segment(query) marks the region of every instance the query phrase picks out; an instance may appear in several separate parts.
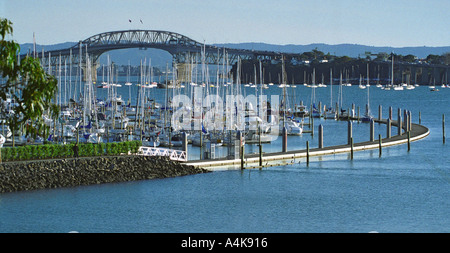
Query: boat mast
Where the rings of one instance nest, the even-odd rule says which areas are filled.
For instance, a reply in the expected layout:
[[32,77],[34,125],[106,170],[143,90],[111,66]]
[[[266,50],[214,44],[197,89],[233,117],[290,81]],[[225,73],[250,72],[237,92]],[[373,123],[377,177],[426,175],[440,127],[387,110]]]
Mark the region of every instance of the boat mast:
[[283,93],[283,125],[285,128],[286,114],[286,85],[285,74],[285,70],[284,55],[282,58],[282,75]]
[[394,55],[395,54],[391,53],[391,86],[393,86],[394,80]]
[[332,68],[330,68],[330,109],[332,108],[333,102],[332,104],[333,99],[331,98],[333,98],[332,87],[333,83],[332,82],[333,78],[332,73]]

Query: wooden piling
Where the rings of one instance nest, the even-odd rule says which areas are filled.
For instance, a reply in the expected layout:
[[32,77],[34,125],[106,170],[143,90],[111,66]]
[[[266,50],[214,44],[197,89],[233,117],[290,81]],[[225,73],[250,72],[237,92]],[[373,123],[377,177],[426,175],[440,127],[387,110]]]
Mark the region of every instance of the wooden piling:
[[442,119],[442,128],[443,140],[444,145],[445,143],[445,114],[443,114]]
[[337,101],[335,104],[335,110],[337,114],[337,120],[339,120],[339,106]]
[[408,130],[411,131],[412,131],[412,125],[413,127],[412,122],[412,112],[410,111],[408,111]]
[[383,106],[379,105],[378,110],[378,120],[381,121],[382,119],[382,107]]
[[406,132],[408,130],[407,117],[407,110],[405,110],[407,109],[403,110],[403,126]]
[[352,122],[350,121],[348,121],[348,142],[349,146],[351,144],[352,136]]
[[391,106],[389,108],[389,119],[392,120],[393,118],[393,110]]
[[307,166],[309,166],[309,141],[306,141],[306,150],[307,156],[306,159],[307,157],[306,163],[307,161]]
[[282,132],[282,152],[287,152],[287,131],[286,127],[283,127]]
[[388,118],[387,121],[387,132],[386,134],[387,138],[391,138],[391,127],[392,123],[391,119]]
[[200,160],[204,159],[203,158],[203,153],[202,155],[203,151],[203,132],[204,131],[200,130]]
[[360,108],[358,105],[357,110],[357,119],[359,123],[360,121]]
[[245,155],[244,156],[245,149],[245,145],[242,145],[240,149],[241,149],[241,170],[245,169],[244,165],[244,161]]
[[410,132],[407,132],[407,143],[408,151],[410,151]]
[[405,109],[404,114],[404,128],[406,132],[409,132],[409,118],[408,120],[409,115],[407,111]]
[[262,145],[260,145],[259,148],[259,165],[261,166],[260,169],[261,169],[263,165],[262,164],[263,159],[261,158],[263,157],[262,152]]
[[370,141],[373,142],[374,140],[374,121],[372,118],[370,121]]
[[350,143],[351,147],[351,160],[353,160],[353,155],[354,151],[353,146],[353,138],[351,138],[351,145]]
[[378,137],[379,141],[379,157],[383,156],[382,155],[382,138],[380,133],[379,135],[379,139]]
[[419,124],[421,124],[421,111],[419,111]]
[[186,157],[189,157],[187,156],[188,152],[188,143],[187,134],[186,132],[182,132],[182,145],[183,149],[182,150],[186,152]]
[[262,150],[261,135],[261,125],[260,127],[258,122],[258,126],[259,140],[259,164],[261,170],[262,168]]
[[323,126],[321,123],[318,128],[319,137],[319,141],[318,146],[319,148],[323,148]]

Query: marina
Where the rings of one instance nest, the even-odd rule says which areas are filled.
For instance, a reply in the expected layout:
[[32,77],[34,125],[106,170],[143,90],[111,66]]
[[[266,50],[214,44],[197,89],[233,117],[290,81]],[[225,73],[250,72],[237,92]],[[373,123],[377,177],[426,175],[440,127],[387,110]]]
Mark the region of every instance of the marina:
[[[96,35],[67,50],[59,51],[59,57],[51,56],[53,52],[41,52],[41,62],[49,74],[54,74],[58,80],[58,89],[55,100],[59,109],[59,116],[43,115],[48,131],[45,136],[31,137],[25,134],[23,125],[13,133],[7,126],[8,114],[14,111],[14,101],[7,99],[3,104],[2,134],[4,147],[19,145],[38,145],[44,143],[103,143],[141,140],[143,149],[162,147],[186,152],[182,160],[229,159],[233,165],[235,158],[246,156],[245,145],[259,145],[259,153],[276,153],[273,142],[282,138],[282,152],[286,152],[289,139],[319,131],[321,137],[319,148],[323,148],[323,122],[347,120],[369,123],[373,120],[370,97],[369,63],[366,64],[366,84],[362,85],[361,74],[358,87],[363,92],[367,92],[365,101],[356,106],[353,97],[343,99],[351,84],[347,76],[344,84],[342,71],[329,70],[329,83],[325,82],[324,73],[317,73],[314,67],[310,73],[304,72],[304,76],[311,74],[310,85],[305,79],[303,84],[289,84],[285,64],[285,55],[265,52],[269,56],[281,60],[279,84],[264,83],[264,65],[260,59],[254,67],[254,76],[250,83],[243,83],[241,58],[247,51],[233,52],[237,58],[230,57],[226,48],[216,61],[215,69],[210,70],[206,60],[211,46],[203,45],[201,51],[191,55],[179,64],[174,62],[171,67],[166,63],[165,78],[156,83],[151,59],[141,59],[140,76],[130,76],[130,65],[126,77],[118,75],[117,68],[107,54],[107,62],[101,68],[101,78],[95,67],[95,43],[91,42],[95,38],[117,33],[126,36],[155,33],[152,31],[121,31]],[[394,55],[392,53],[390,83],[382,86],[378,77],[375,89],[389,91],[394,86],[403,87],[403,84],[394,85]],[[328,91],[327,86],[330,92],[318,100],[315,93],[320,89]],[[332,79],[336,79],[339,72],[339,84],[334,84]],[[317,76],[322,76],[322,81],[316,86]],[[234,59],[234,67],[229,66],[229,59]],[[374,133],[370,132],[370,141],[374,142]],[[315,118],[319,123],[316,131],[314,124]],[[331,100],[329,104],[322,104],[327,98]],[[382,122],[380,106],[378,121]],[[388,113],[392,121],[392,107]],[[342,101],[351,101],[351,105],[346,104]],[[399,122],[402,117],[398,108]],[[158,36],[167,32],[159,31]],[[165,153],[157,151],[150,154]],[[81,63],[84,55],[85,64]],[[71,66],[79,60],[75,67]],[[362,114],[360,108],[365,108]]]
[[[304,135],[314,136],[320,127],[326,126],[328,122],[340,122],[345,125],[347,121],[360,123],[365,121],[365,117],[360,115],[360,106],[356,107],[353,102],[345,111],[342,103],[343,89],[349,89],[340,82],[335,90],[334,96],[340,98],[333,109],[335,117],[327,117],[331,111],[318,102],[317,116],[308,112],[315,111],[316,89],[324,89],[320,97],[333,96],[332,84],[329,94],[324,88],[317,88],[313,86],[297,85],[289,87],[278,85],[265,89],[260,85],[260,93],[265,92],[266,96],[261,95],[258,102],[253,92],[257,93],[258,85],[253,87],[222,82],[222,91],[218,84],[213,91],[207,87],[197,87],[191,83],[191,88],[180,87],[168,89],[168,87],[158,88],[156,84],[148,87],[138,84],[132,84],[128,75],[123,87],[118,78],[112,86],[106,81],[102,87],[95,89],[93,84],[85,83],[87,97],[91,97],[92,104],[84,100],[66,105],[61,104],[61,117],[56,125],[49,118],[50,134],[44,142],[62,144],[75,142],[96,143],[137,140],[142,142],[141,150],[162,147],[185,152],[183,160],[193,165],[211,167],[209,164],[233,165],[240,162],[242,143],[252,146],[261,146],[260,153],[265,146],[262,160],[287,160],[282,157],[298,158],[305,157],[305,151],[296,150],[297,154],[285,156],[276,155],[278,144],[272,144],[280,139],[287,140],[281,146],[294,141],[294,148],[299,146],[295,140]],[[250,99],[241,101],[240,107],[245,116],[240,117],[236,114],[221,113],[213,110],[208,106],[189,104],[179,107],[173,106],[181,96],[185,99],[184,103],[204,99],[203,94],[226,92],[227,88],[238,95],[247,94]],[[243,127],[227,130],[229,123],[222,121],[207,123],[204,117],[208,115],[227,117]],[[299,98],[289,101],[286,96],[287,89],[306,94],[302,97],[313,104],[309,110]],[[14,140],[16,145],[39,145],[44,139],[31,140],[16,134]],[[12,146],[12,134],[3,123],[4,147]],[[311,152],[312,156],[320,154],[331,154],[348,151],[348,147],[336,149],[328,147],[332,152],[323,150],[323,140],[321,140],[323,152]],[[267,108],[267,97],[281,99],[281,104],[286,103],[278,108]],[[386,146],[405,142],[392,142],[397,138],[390,138],[390,129],[382,143]],[[130,77],[145,83],[152,82],[149,76]],[[245,154],[245,163],[253,163],[255,154]],[[412,136],[412,140],[423,138],[426,131],[420,131]],[[380,105],[379,110],[378,122],[387,125],[387,121],[382,119],[382,109]],[[175,114],[181,115],[185,122],[177,122],[173,120]],[[235,140],[239,140],[238,134],[242,134],[241,144],[237,144]],[[392,107],[389,107],[389,116],[392,121]],[[186,115],[191,116],[193,120],[186,122]],[[370,111],[367,101],[365,115]],[[210,157],[219,158],[219,162],[212,161]],[[152,154],[163,153],[167,151],[153,151]],[[122,98],[128,95],[129,99],[126,103]],[[193,100],[185,94],[194,94]],[[300,114],[290,108],[299,108]],[[359,150],[357,143],[355,141],[355,150]],[[274,106],[279,105],[280,101],[275,101]],[[287,129],[283,138],[283,127]],[[399,119],[406,116],[399,113]],[[388,124],[395,126],[395,120]],[[4,108],[12,108],[7,103]],[[181,129],[187,125],[189,130]],[[370,142],[374,141],[372,132]],[[333,142],[333,146],[342,144]],[[264,108],[257,111],[253,108]],[[222,108],[227,106],[226,100]],[[231,100],[234,96],[227,95]],[[196,127],[202,130],[192,130]],[[275,133],[270,133],[272,127]],[[195,92],[201,93],[196,97]],[[397,134],[401,136],[401,130]],[[270,109],[275,110],[273,114]]]
[[[75,103],[61,103],[61,120],[57,121],[53,139],[47,139],[46,143],[70,144],[79,141],[93,144],[119,142],[125,140],[142,140],[141,154],[153,156],[167,156],[184,164],[206,169],[212,173],[160,180],[151,180],[7,193],[3,193],[0,211],[2,231],[53,232],[81,231],[142,232],[213,232],[247,231],[286,232],[373,231],[387,232],[404,231],[446,231],[448,172],[445,161],[449,160],[445,138],[445,114],[449,114],[446,103],[449,89],[441,87],[438,92],[425,85],[403,90],[383,89],[374,85],[361,89],[356,85],[349,85],[334,70],[336,83],[325,85],[281,85],[275,83],[255,86],[222,81],[222,85],[199,85],[193,82],[178,86],[138,85],[153,81],[149,75],[114,77],[114,85],[103,84],[100,88],[93,83],[80,83],[86,87],[86,97],[72,99]],[[182,107],[170,108],[178,94],[184,94],[194,109],[195,94],[222,94],[226,99],[227,90],[256,99],[256,87],[271,103],[271,109],[279,109],[270,117],[258,118],[258,103],[242,105],[243,116],[242,128],[244,148],[237,143],[237,131],[230,137],[229,130],[219,131],[213,129],[219,124],[201,125],[202,113],[193,114],[190,132],[166,128],[175,113],[195,112]],[[266,141],[259,139],[259,128],[277,118],[279,122],[295,122],[294,127],[301,127],[301,132],[283,135],[284,124],[277,124],[279,132]],[[100,209],[113,208],[122,216],[132,221],[146,224],[125,226],[120,218],[114,221],[104,216],[102,211],[85,212],[94,207]],[[344,214],[362,199],[368,201],[358,213],[363,221],[348,218]],[[265,226],[256,225],[268,214],[268,209],[277,212],[277,219],[265,220]],[[10,211],[22,207],[38,210],[25,216]],[[320,220],[324,215],[346,223],[319,221],[313,225],[307,219]],[[396,213],[394,219],[378,210],[379,204]],[[4,147],[13,146],[6,127],[2,131],[5,137]],[[57,213],[48,214],[43,205],[59,206]],[[37,140],[20,143],[17,137],[15,145],[41,145]],[[435,207],[432,211],[418,203],[426,200]],[[197,111],[211,112],[214,107],[196,106]],[[326,108],[334,108],[335,117],[325,117]],[[65,221],[60,224],[45,221],[47,216]],[[417,221],[406,222],[398,217],[406,215]],[[241,213],[240,218],[224,210],[234,210]],[[363,122],[363,116],[368,113],[373,121]],[[203,206],[200,215],[196,210],[192,205]],[[75,211],[71,219],[62,214]],[[13,200],[20,196],[33,201]],[[153,218],[142,214],[143,210],[151,213]],[[77,196],[83,198],[82,203],[75,203]],[[92,219],[74,222],[83,217],[92,217]],[[329,203],[333,197],[342,200],[337,202]],[[45,205],[38,195],[46,196]],[[398,195],[405,200],[396,204]],[[328,203],[324,208],[315,201]],[[436,223],[430,212],[442,222]],[[105,200],[98,200],[98,194],[105,196]],[[422,189],[421,194],[416,193],[417,186]],[[423,106],[416,105],[419,100],[424,102]],[[309,217],[299,221],[298,216]],[[146,64],[147,73],[152,73]],[[433,159],[438,154],[442,159]],[[129,208],[124,209],[124,202]]]
[[[309,165],[309,157],[331,155],[342,153],[349,153],[353,158],[353,152],[362,151],[373,149],[378,149],[381,157],[382,148],[396,145],[407,144],[409,150],[410,143],[424,138],[429,135],[429,130],[424,126],[413,124],[411,131],[403,134],[387,138],[358,143],[351,143],[346,145],[342,145],[301,150],[264,154],[255,154],[247,155],[243,158],[233,160],[229,159],[201,160],[187,162],[186,164],[198,167],[212,169],[210,170],[237,167],[238,164],[240,168],[245,170],[246,166],[255,168],[255,164],[259,164],[257,168],[261,169],[265,166],[278,166],[284,163],[300,163],[299,159],[303,157]],[[398,123],[394,122],[392,123],[398,127]]]
[[[448,135],[450,55],[446,37],[448,15],[442,15],[448,4],[414,1],[406,5],[399,3],[355,3],[345,0],[326,4],[309,1],[281,4],[272,1],[250,2],[170,2],[108,3],[82,0],[76,4],[4,2],[6,18],[1,17],[0,112],[0,233],[146,233],[146,246],[216,248],[225,247],[225,242],[208,238],[211,233],[221,236],[240,237],[241,246],[256,242],[260,248],[277,248],[273,233],[362,233],[382,244],[372,233],[450,233],[450,177]],[[276,234],[285,247],[293,242],[297,247],[318,241]],[[335,249],[350,242],[340,239]],[[126,247],[137,244],[125,242]]]
[[[353,159],[348,144],[348,120],[314,118],[312,132],[296,136],[287,136],[287,152],[282,154],[282,142],[281,137],[271,143],[262,143],[264,158],[269,159],[268,153],[289,156],[284,159],[273,161],[266,160],[260,170],[258,144],[245,144],[245,170],[240,169],[240,159],[234,160],[235,165],[217,166],[212,173],[160,180],[151,180],[10,193],[1,194],[2,231],[33,232],[65,232],[74,230],[81,232],[168,232],[246,232],[258,231],[263,232],[364,232],[370,231],[387,232],[447,232],[448,182],[448,147],[443,141],[444,125],[443,114],[450,113],[445,106],[449,90],[441,88],[439,92],[431,92],[428,87],[417,87],[413,90],[387,91],[371,86],[370,99],[372,107],[380,110],[382,120],[392,115],[391,142],[399,141],[398,145],[386,147],[389,143],[386,123],[375,123],[374,142],[370,141],[370,125],[357,120],[352,121],[352,136],[355,141]],[[407,108],[411,111],[412,131],[421,132],[410,136],[420,136],[428,132],[419,124],[429,129],[429,136],[413,142],[408,152],[407,134],[398,135],[396,124],[398,117],[398,108]],[[355,103],[355,117],[367,101],[366,90],[359,89],[358,85],[342,86],[344,105],[352,111],[352,103]],[[188,162],[194,163],[200,156],[200,147],[188,144]],[[316,88],[316,101],[329,101],[329,88]],[[305,101],[311,101],[311,88],[301,85],[295,88]],[[121,218],[112,219],[104,214],[105,207],[114,209],[118,216],[126,217],[127,223]],[[163,102],[164,89],[151,89],[158,101]],[[323,149],[319,149],[319,125],[323,126]],[[216,154],[227,155],[227,146],[216,147]],[[343,149],[347,152],[315,156],[328,150],[332,152],[337,149]],[[279,87],[273,85],[264,92],[282,92]],[[277,212],[277,219],[263,219],[272,212]],[[383,147],[380,155],[378,137],[381,133]],[[369,148],[363,151],[356,151],[358,143]],[[337,98],[340,86],[335,85],[333,97]],[[305,157],[308,142],[310,156],[308,164]],[[123,97],[128,93],[128,87],[122,86]],[[309,125],[305,119],[304,130],[310,131]],[[416,106],[419,98],[423,101],[423,106]],[[379,112],[372,115],[378,121]],[[303,157],[291,158],[295,153]],[[21,214],[12,210],[26,210]],[[403,109],[400,114],[404,120]],[[54,211],[48,212],[50,206]],[[49,220],[62,221],[57,223]]]

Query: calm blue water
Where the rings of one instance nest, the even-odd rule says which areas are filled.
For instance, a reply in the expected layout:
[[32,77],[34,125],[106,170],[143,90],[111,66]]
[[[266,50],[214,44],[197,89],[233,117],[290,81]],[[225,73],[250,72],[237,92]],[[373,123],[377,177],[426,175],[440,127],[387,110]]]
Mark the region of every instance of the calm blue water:
[[[413,123],[417,123],[420,110],[422,124],[430,128],[431,133],[426,139],[411,143],[411,151],[404,145],[384,149],[380,158],[377,150],[356,152],[352,161],[344,154],[312,158],[308,167],[304,160],[297,160],[296,164],[265,168],[261,170],[223,170],[205,174],[165,179],[13,193],[0,194],[0,232],[48,232],[65,233],[70,231],[91,232],[223,232],[231,233],[252,232],[345,232],[366,233],[374,230],[382,233],[399,232],[450,232],[450,140],[442,144],[442,115],[446,114],[450,122],[450,89],[442,89],[438,92],[431,92],[425,87],[402,91],[383,91],[371,85],[370,92],[370,102],[374,115],[378,116],[378,105],[382,105],[384,118],[388,115],[388,107],[393,106],[395,120],[398,108],[412,110]],[[346,143],[346,122],[326,121],[315,121],[316,129],[319,124],[325,125],[324,146]],[[349,108],[352,102],[363,109],[367,101],[367,90],[361,90],[356,86],[344,87],[344,102]],[[304,148],[306,141],[310,141],[311,148],[317,146],[317,135],[304,134],[300,137],[289,137],[288,149]],[[354,123],[355,142],[368,140],[369,125]],[[302,86],[295,89],[296,95],[307,104],[311,103],[311,89]],[[329,104],[330,87],[316,89],[316,100]],[[281,139],[270,145],[263,145],[264,152],[280,151]],[[386,134],[385,126],[376,124],[376,136]],[[266,93],[275,94],[282,90],[273,85]],[[256,146],[246,148],[246,152],[257,152]],[[123,86],[124,98],[128,93],[128,87]],[[338,90],[337,86],[332,89],[336,99]],[[163,90],[152,89],[156,93],[162,94]],[[396,134],[396,127],[391,131]]]

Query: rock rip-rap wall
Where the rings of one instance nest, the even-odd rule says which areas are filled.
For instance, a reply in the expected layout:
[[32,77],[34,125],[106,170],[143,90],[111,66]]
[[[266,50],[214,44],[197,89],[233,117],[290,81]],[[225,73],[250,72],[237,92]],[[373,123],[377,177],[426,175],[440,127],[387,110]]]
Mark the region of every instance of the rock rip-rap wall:
[[62,187],[72,187],[84,185],[130,181],[181,176],[189,175],[208,172],[207,170],[187,165],[172,161],[165,157],[151,157],[145,156],[132,155],[128,156],[109,156],[85,158],[78,158],[32,161],[10,162],[0,164],[0,193],[9,192]]

